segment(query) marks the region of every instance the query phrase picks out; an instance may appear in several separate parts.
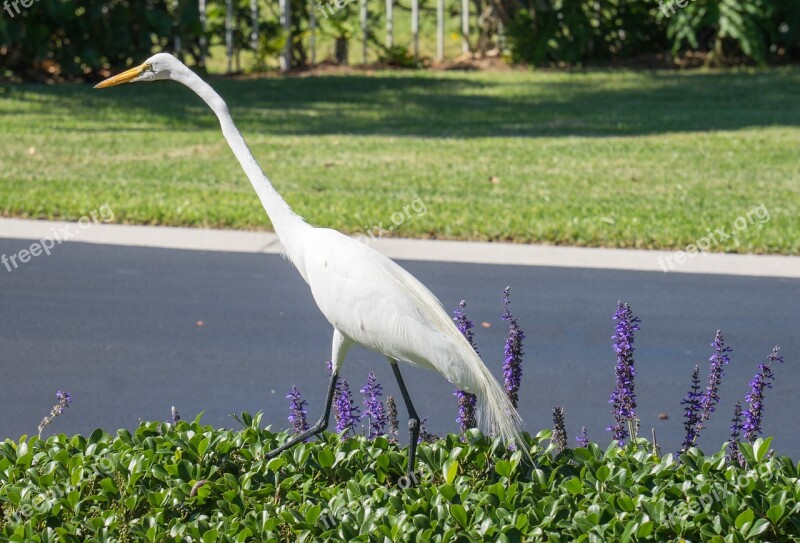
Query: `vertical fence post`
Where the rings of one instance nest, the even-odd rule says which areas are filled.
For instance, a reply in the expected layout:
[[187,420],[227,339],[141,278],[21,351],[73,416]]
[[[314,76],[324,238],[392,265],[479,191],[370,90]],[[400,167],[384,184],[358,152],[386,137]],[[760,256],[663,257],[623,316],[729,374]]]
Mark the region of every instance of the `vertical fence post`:
[[199,0],[199,5],[198,5],[201,33],[199,42],[200,48],[200,62],[199,60],[200,67],[205,68],[205,63],[207,51],[207,44],[206,33],[207,27],[206,4],[206,0]]
[[280,67],[282,72],[289,72],[291,65],[291,13],[290,0],[279,0],[280,22],[286,36],[286,40],[284,48],[280,57]]
[[312,68],[315,65],[316,61],[316,10],[314,0],[310,0],[309,16],[310,36],[310,41],[309,45],[310,53],[310,64]]
[[232,73],[233,49],[233,0],[226,0],[226,17],[225,21],[227,65],[227,73]]
[[419,57],[419,5],[418,0],[411,0],[411,28],[413,47],[413,53],[415,59]]
[[250,39],[251,37],[251,47],[253,51],[257,53],[259,48],[260,34],[259,21],[259,9],[258,0],[251,0],[251,13],[252,29]]
[[386,0],[385,4],[386,6],[386,48],[393,48],[393,0]]
[[360,0],[360,21],[362,36],[362,64],[367,64],[369,30],[368,27],[368,19],[367,0]]
[[440,62],[444,61],[444,0],[437,0],[437,49],[436,60]]
[[181,23],[181,4],[180,0],[174,0],[173,5],[174,12],[172,24],[174,32],[174,52],[176,57],[181,58],[182,48]]
[[462,0],[462,53],[470,53],[469,32],[470,28],[469,17],[469,0]]

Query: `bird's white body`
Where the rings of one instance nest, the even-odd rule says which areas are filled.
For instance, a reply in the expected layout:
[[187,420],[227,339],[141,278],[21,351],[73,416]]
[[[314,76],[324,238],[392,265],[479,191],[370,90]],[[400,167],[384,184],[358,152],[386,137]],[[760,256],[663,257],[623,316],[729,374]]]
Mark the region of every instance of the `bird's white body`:
[[317,305],[329,322],[347,338],[360,345],[394,359],[437,372],[462,390],[473,392],[480,389],[467,369],[463,349],[472,349],[443,310],[435,296],[420,282],[396,263],[368,246],[334,230],[315,228],[309,231],[306,238],[307,244],[303,255],[307,281]]
[[141,66],[101,83],[101,87],[126,82],[162,79],[172,79],[186,85],[201,97],[217,115],[225,138],[242,166],[273,224],[288,257],[308,284],[319,309],[334,328],[332,359],[334,374],[338,373],[350,345],[357,344],[382,354],[392,361],[400,361],[435,371],[460,389],[475,394],[478,399],[478,419],[484,429],[524,446],[520,435],[521,419],[501,388],[433,294],[419,281],[396,263],[370,247],[334,230],[314,227],[295,214],[274,188],[255,160],[233,121],[223,100],[211,87],[175,58],[165,53],[150,58]]

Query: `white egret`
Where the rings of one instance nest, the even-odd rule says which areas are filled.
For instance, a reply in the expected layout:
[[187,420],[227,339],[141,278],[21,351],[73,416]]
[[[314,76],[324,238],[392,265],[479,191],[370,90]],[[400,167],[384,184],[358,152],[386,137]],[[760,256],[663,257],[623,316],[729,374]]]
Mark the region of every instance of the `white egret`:
[[172,80],[184,84],[202,98],[218,117],[224,137],[249,179],[269,217],[288,257],[308,285],[320,310],[333,327],[332,371],[323,414],[313,427],[269,453],[270,458],[327,428],[336,382],[349,348],[356,343],[386,356],[396,378],[409,415],[410,442],[408,472],[412,481],[419,430],[419,419],[399,370],[398,361],[435,371],[461,390],[475,394],[478,400],[477,419],[484,431],[500,435],[507,443],[517,443],[526,454],[527,449],[521,435],[521,419],[500,386],[445,311],[439,301],[422,283],[393,261],[366,245],[332,229],[312,227],[294,212],[275,189],[254,158],[242,136],[235,126],[225,102],[208,84],[172,55],[161,53],[153,56],[140,65],[99,83],[97,89],[125,83],[162,80]]

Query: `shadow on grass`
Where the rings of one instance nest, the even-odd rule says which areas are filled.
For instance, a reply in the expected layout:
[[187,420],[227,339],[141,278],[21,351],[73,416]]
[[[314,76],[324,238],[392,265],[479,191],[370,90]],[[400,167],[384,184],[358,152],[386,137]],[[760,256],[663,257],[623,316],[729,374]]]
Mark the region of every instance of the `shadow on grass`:
[[[494,137],[622,136],[800,125],[800,105],[794,98],[800,79],[800,69],[786,69],[749,73],[711,73],[639,72],[571,74],[446,74],[389,73],[376,76],[358,75],[251,79],[247,80],[215,79],[212,84],[231,106],[235,121],[245,134],[331,135],[338,134],[465,138]],[[162,82],[127,86],[100,91],[84,85],[5,87],[4,95],[23,101],[47,101],[54,107],[68,108],[85,121],[101,111],[105,118],[97,120],[97,130],[128,130],[125,117],[114,118],[116,109],[143,119],[155,114],[170,127],[189,129],[216,127],[216,120],[199,98],[178,84]]]

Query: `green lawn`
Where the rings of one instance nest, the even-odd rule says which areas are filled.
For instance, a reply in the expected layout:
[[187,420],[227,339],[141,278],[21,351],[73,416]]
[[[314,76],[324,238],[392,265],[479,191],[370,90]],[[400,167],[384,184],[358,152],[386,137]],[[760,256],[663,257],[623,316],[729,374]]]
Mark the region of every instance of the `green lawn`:
[[[428,212],[405,220],[391,235],[644,248],[682,248],[717,228],[731,232],[735,220],[763,204],[770,220],[757,220],[713,250],[800,254],[800,104],[796,98],[800,82],[800,68],[750,72],[593,72],[572,74],[539,72],[399,72],[215,81],[257,158],[290,204],[311,222],[357,234],[372,225],[391,225],[391,217],[418,197]],[[73,220],[108,202],[118,222],[251,229],[269,229],[269,223],[245,177],[222,138],[215,119],[200,100],[176,83],[155,83],[96,90],[87,85],[0,87],[0,215]]]

